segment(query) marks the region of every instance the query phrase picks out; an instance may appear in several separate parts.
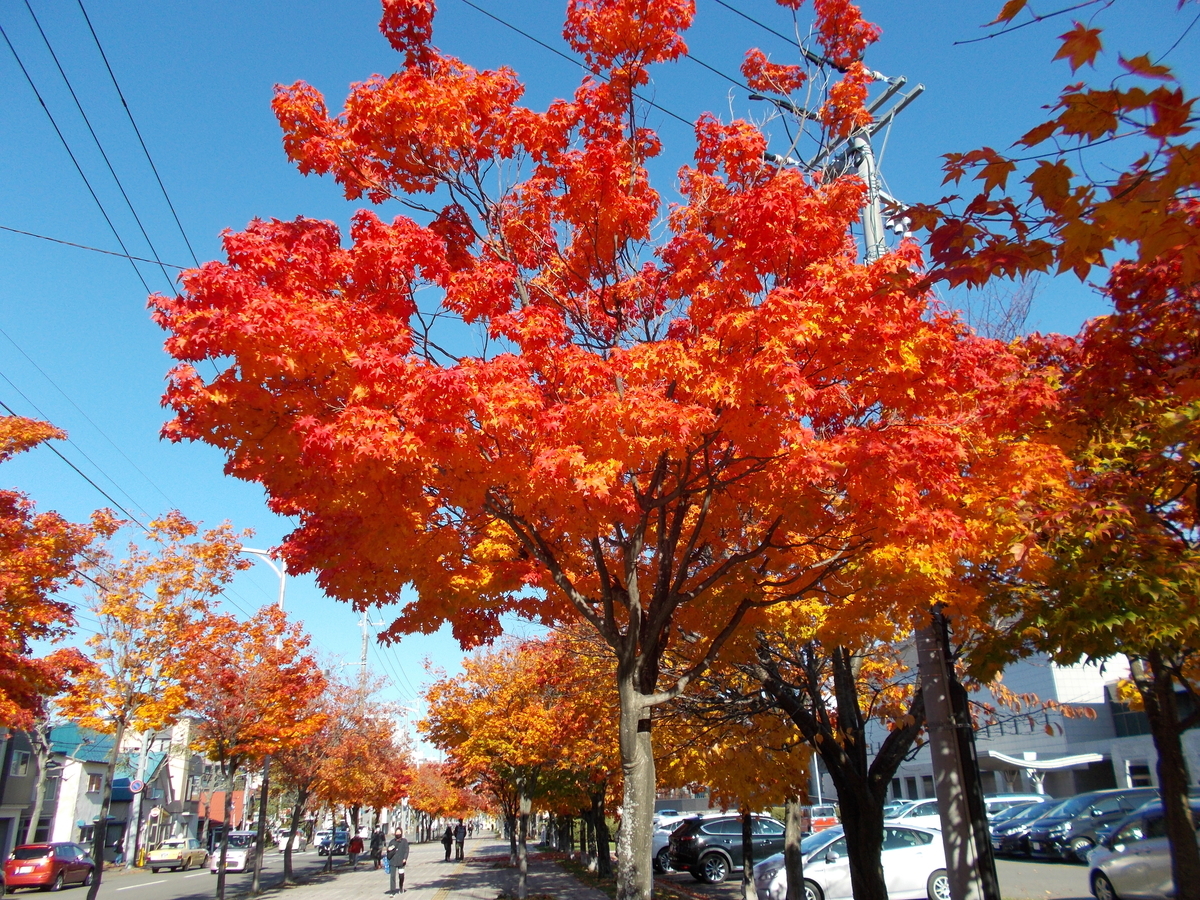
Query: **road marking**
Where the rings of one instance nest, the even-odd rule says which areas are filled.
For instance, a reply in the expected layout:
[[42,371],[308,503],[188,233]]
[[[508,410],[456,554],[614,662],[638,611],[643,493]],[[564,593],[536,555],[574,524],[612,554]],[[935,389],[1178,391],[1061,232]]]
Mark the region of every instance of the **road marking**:
[[183,876],[186,878],[203,877],[210,873],[202,872],[191,874]]
[[128,886],[115,889],[118,891],[123,891],[157,884],[166,883],[167,879],[161,879],[156,881],[146,882],[141,884]]

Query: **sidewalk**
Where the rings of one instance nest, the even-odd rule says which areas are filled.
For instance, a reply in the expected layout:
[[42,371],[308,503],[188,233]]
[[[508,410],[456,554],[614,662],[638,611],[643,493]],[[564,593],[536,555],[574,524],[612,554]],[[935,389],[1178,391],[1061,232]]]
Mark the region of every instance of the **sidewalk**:
[[[440,842],[412,844],[405,879],[405,892],[401,900],[496,900],[501,894],[516,898],[518,875],[516,869],[508,867],[509,844],[495,838],[481,837],[468,840],[465,845],[466,860],[444,862],[444,848]],[[356,871],[346,870],[344,866],[334,872],[315,875],[308,884],[268,890],[261,896],[277,900],[351,900],[385,896],[389,886],[389,876],[382,870],[373,870],[367,856]],[[561,868],[556,861],[530,860],[528,873],[528,896],[548,895],[559,900],[610,900],[605,894],[581,883]]]

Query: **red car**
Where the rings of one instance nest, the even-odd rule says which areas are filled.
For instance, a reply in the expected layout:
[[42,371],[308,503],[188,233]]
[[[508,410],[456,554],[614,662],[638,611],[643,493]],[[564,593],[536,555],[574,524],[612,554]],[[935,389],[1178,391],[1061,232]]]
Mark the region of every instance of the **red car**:
[[85,850],[77,844],[64,842],[29,844],[16,847],[4,867],[5,880],[10,890],[20,887],[34,887],[56,891],[68,884],[90,885],[94,875],[95,863]]

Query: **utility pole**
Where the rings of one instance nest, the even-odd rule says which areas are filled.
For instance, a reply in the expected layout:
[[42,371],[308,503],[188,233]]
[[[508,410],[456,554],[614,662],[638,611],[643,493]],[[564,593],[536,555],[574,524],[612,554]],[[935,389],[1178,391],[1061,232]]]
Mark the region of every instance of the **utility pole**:
[[359,624],[362,631],[361,643],[360,666],[360,681],[364,688],[367,683],[367,667],[369,643],[368,640],[369,628],[382,626],[383,621],[373,622],[369,620],[368,610],[363,609]]
[[[938,607],[930,610],[930,623],[916,631],[918,666],[925,701],[927,724],[951,893],[954,900],[1001,900],[988,831],[971,722],[964,691],[953,674],[945,618]],[[905,232],[909,223],[904,216],[885,222],[882,208],[903,206],[883,191],[871,139],[891,124],[895,117],[925,89],[920,83],[904,95],[905,78],[872,73],[875,80],[888,86],[867,108],[874,121],[848,136],[831,141],[806,163],[771,155],[767,158],[778,165],[798,165],[811,172],[824,171],[831,178],[854,170],[868,188],[862,215],[864,261],[870,265],[886,252],[886,231]],[[787,101],[752,93],[751,99],[767,100],[805,121],[817,117]],[[896,96],[897,102],[883,114],[875,115]]]

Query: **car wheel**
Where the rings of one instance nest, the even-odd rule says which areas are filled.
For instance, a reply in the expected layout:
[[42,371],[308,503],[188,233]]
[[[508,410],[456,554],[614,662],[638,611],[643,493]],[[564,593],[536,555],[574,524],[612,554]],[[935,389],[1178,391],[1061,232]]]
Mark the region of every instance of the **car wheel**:
[[84,880],[82,881],[82,885],[86,887],[91,885],[94,877],[94,869],[89,869],[85,876]]
[[703,881],[713,885],[722,883],[729,875],[729,865],[720,853],[710,853],[700,859],[700,869]]
[[824,900],[823,894],[819,886],[811,880],[805,879],[803,883],[804,893],[804,900]]
[[653,859],[653,867],[656,872],[663,874],[671,871],[670,855],[669,848],[663,847]]
[[190,867],[191,860],[189,856],[183,860],[181,867],[180,867],[182,871],[188,871]]
[[55,892],[60,891],[63,887],[65,882],[64,871],[60,871],[55,877],[49,888],[50,891]]
[[927,897],[931,900],[951,900],[951,895],[948,875],[946,869],[937,869],[929,877],[927,883]]
[[1071,842],[1070,848],[1075,859],[1086,864],[1088,853],[1094,848],[1094,843],[1089,839],[1085,837],[1080,837]]
[[158,867],[151,867],[151,869],[152,873],[156,874],[160,871]]
[[1092,894],[1099,900],[1119,900],[1118,896],[1109,879],[1103,872],[1095,872],[1092,877]]

